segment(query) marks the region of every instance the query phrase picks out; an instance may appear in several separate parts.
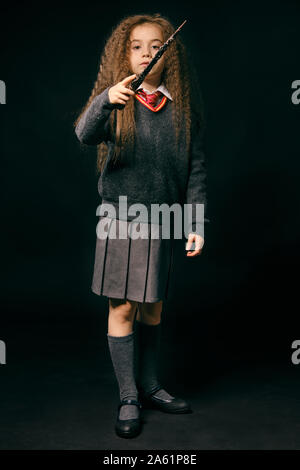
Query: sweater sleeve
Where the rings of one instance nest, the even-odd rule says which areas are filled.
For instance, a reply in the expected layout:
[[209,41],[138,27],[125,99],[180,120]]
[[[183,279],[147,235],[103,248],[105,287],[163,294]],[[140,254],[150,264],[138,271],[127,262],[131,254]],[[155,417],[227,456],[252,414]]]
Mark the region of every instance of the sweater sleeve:
[[110,102],[108,92],[110,87],[107,87],[104,91],[95,97],[83,115],[75,128],[75,132],[80,142],[89,145],[97,145],[108,139],[109,131],[109,117],[112,110],[119,106],[116,102],[116,104]]
[[[206,162],[204,150],[204,143],[205,123],[201,126],[198,119],[192,122],[191,145],[191,149],[189,169],[189,174],[186,195],[186,203],[191,204],[192,210],[191,217],[188,217],[188,233],[192,232],[199,234],[204,238],[204,222],[211,222],[207,217],[207,177]],[[202,204],[201,210],[197,213],[196,208],[196,204]]]

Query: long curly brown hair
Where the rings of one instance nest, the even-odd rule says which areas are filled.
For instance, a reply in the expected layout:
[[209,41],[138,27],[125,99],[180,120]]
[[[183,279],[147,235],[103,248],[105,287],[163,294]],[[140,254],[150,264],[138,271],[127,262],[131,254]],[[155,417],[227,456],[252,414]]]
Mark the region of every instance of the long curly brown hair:
[[[185,123],[187,149],[189,149],[191,132],[192,109],[196,113],[193,117],[199,118],[200,125],[204,123],[203,105],[197,75],[189,54],[178,34],[164,53],[165,59],[164,67],[161,78],[172,97],[174,105],[172,109],[172,114],[177,144],[181,125]],[[170,21],[159,13],[153,14],[142,14],[125,16],[112,31],[110,36],[106,41],[100,60],[100,65],[94,87],[88,100],[74,123],[74,128],[95,97],[101,93],[107,88],[121,81],[127,76],[132,75],[129,58],[130,40],[130,33],[135,26],[147,23],[158,25],[162,30],[164,42],[168,39],[175,30]],[[115,136],[114,154],[112,158],[116,161],[122,155],[121,149],[133,148],[136,128],[134,112],[135,100],[129,100],[122,110],[114,109],[111,113],[109,120],[111,135]],[[97,147],[97,154],[96,173],[102,172],[107,156],[107,144],[103,141]]]

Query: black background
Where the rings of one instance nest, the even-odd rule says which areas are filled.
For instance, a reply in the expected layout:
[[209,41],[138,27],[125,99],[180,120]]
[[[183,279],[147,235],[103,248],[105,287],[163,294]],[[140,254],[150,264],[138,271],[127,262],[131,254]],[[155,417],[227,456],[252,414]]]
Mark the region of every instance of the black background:
[[[103,387],[118,400],[106,341],[108,306],[107,298],[97,296],[90,291],[96,236],[96,209],[100,201],[97,186],[95,146],[82,151],[73,129],[73,121],[88,98],[97,75],[101,51],[114,25],[126,14],[161,12],[177,27],[187,18],[181,37],[192,55],[197,69],[204,101],[207,122],[206,149],[208,176],[208,200],[211,223],[206,227],[204,253],[194,259],[178,257],[171,285],[172,298],[164,305],[161,373],[168,383],[178,384],[179,391],[188,388],[198,394],[205,384],[215,395],[214,380],[238,370],[237,384],[250,377],[250,372],[264,366],[261,376],[273,369],[275,384],[285,384],[285,373],[293,382],[286,390],[296,390],[300,367],[291,363],[292,342],[299,337],[299,189],[299,106],[292,103],[292,81],[300,79],[299,50],[299,1],[276,1],[270,2],[227,2],[205,1],[196,4],[167,2],[113,4],[101,2],[20,4],[3,7],[0,79],[6,82],[7,104],[0,107],[1,130],[2,252],[2,306],[0,336],[7,346],[7,364],[0,366],[2,401],[10,411],[5,422],[9,431],[2,443],[2,448],[44,448],[39,427],[27,428],[28,440],[14,427],[21,415],[12,410],[22,409],[29,420],[44,409],[41,419],[44,427],[51,422],[51,414],[44,401],[54,404],[65,388],[65,396],[85,386],[87,404]],[[79,439],[53,440],[53,448],[93,448],[93,440],[81,443]],[[290,449],[296,446],[292,438],[285,444],[284,436],[277,440]],[[72,409],[62,422],[73,423]],[[275,440],[271,437],[264,445],[270,448]],[[237,437],[236,448],[242,447],[242,437]],[[254,440],[252,446],[264,446]],[[220,441],[214,447],[223,448]]]

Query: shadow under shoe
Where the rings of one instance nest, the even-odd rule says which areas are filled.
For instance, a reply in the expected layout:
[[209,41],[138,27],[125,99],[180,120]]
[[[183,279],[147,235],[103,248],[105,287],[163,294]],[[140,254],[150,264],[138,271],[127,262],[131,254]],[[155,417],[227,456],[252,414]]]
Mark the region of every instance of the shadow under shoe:
[[190,405],[184,400],[180,398],[175,397],[171,399],[164,399],[155,395],[157,391],[164,388],[160,385],[150,392],[145,392],[142,388],[138,387],[139,395],[139,400],[143,407],[147,408],[151,408],[158,409],[161,411],[168,413],[178,413],[176,414],[185,413],[191,413],[192,411]]
[[[115,426],[115,432],[119,437],[130,438],[137,436],[141,431],[142,426],[141,411],[142,406],[140,402],[136,400],[130,399],[121,400],[118,406],[118,415],[117,420]],[[138,406],[139,412],[139,418],[120,420],[119,417],[119,412],[122,405],[124,404],[129,405],[129,404]]]

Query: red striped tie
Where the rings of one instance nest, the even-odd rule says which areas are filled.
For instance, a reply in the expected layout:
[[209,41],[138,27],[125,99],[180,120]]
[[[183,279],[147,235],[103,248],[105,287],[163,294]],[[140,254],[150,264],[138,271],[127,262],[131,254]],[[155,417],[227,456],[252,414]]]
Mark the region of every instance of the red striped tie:
[[145,100],[147,103],[154,107],[155,107],[156,103],[159,98],[163,93],[159,91],[153,92],[155,93],[148,94],[142,89],[140,89],[135,92],[139,94],[145,99]]

